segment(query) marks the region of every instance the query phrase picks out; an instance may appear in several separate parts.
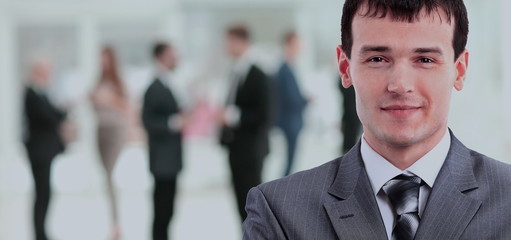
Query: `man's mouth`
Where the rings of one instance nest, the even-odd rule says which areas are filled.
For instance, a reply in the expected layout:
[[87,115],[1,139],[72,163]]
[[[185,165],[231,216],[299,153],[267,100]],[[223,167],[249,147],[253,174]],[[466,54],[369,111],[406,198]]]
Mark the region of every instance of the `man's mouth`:
[[381,107],[381,110],[390,114],[394,117],[397,118],[407,118],[411,116],[422,108],[421,106],[407,105],[389,105],[387,106]]
[[404,105],[390,105],[388,106],[382,107],[382,110],[391,110],[389,111],[396,110],[414,110],[422,108],[420,106]]

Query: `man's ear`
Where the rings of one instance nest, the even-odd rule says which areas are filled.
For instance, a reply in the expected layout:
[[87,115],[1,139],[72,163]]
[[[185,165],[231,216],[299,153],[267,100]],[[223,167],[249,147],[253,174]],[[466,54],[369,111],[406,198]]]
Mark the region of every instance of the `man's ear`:
[[339,74],[341,78],[343,87],[346,88],[350,87],[352,84],[352,80],[350,76],[349,69],[350,71],[349,64],[350,66],[349,60],[345,53],[342,49],[341,45],[339,45],[336,50],[337,52],[338,66],[339,70]]
[[457,60],[455,64],[457,74],[454,83],[454,88],[459,91],[463,89],[465,78],[466,80],[466,75],[468,66],[469,54],[467,50],[465,49],[460,55]]

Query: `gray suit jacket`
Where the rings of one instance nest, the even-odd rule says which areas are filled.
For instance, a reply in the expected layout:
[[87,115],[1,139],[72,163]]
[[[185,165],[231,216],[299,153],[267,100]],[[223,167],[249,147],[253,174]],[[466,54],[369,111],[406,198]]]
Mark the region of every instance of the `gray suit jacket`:
[[[323,240],[332,239],[387,239],[380,212],[361,158],[360,143],[344,156],[313,169],[297,173],[288,177],[267,183],[254,188],[249,191],[246,208],[248,217],[244,223],[244,240],[277,239],[319,239]],[[492,159],[467,148],[451,134],[451,146],[446,160],[439,173],[423,214],[415,240],[450,239],[492,239],[511,239],[511,166]]]

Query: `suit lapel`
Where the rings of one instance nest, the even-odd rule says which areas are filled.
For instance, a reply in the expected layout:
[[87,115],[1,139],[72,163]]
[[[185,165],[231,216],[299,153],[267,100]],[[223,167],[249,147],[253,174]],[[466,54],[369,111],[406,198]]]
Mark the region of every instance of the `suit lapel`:
[[451,134],[451,147],[443,167],[440,171],[431,193],[419,226],[415,239],[419,240],[424,239],[458,239],[461,235],[480,207],[481,201],[468,197],[465,193],[469,191],[476,191],[478,187],[473,171],[473,165],[472,158],[468,149]]
[[44,106],[51,105],[45,93],[44,94],[41,90],[37,90],[32,87],[29,87],[29,89],[32,93]]
[[355,147],[342,158],[337,175],[333,183],[329,189],[329,194],[339,198],[339,201],[330,202],[324,204],[325,209],[339,239],[387,239],[385,228],[371,187],[361,159],[360,150],[360,142]]

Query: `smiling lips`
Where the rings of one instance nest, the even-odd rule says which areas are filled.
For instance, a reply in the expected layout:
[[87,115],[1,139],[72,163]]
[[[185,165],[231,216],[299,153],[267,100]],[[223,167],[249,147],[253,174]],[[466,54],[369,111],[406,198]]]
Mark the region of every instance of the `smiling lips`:
[[381,108],[384,112],[388,113],[392,116],[396,118],[406,118],[410,117],[417,112],[422,108],[421,106],[403,105],[390,105]]

